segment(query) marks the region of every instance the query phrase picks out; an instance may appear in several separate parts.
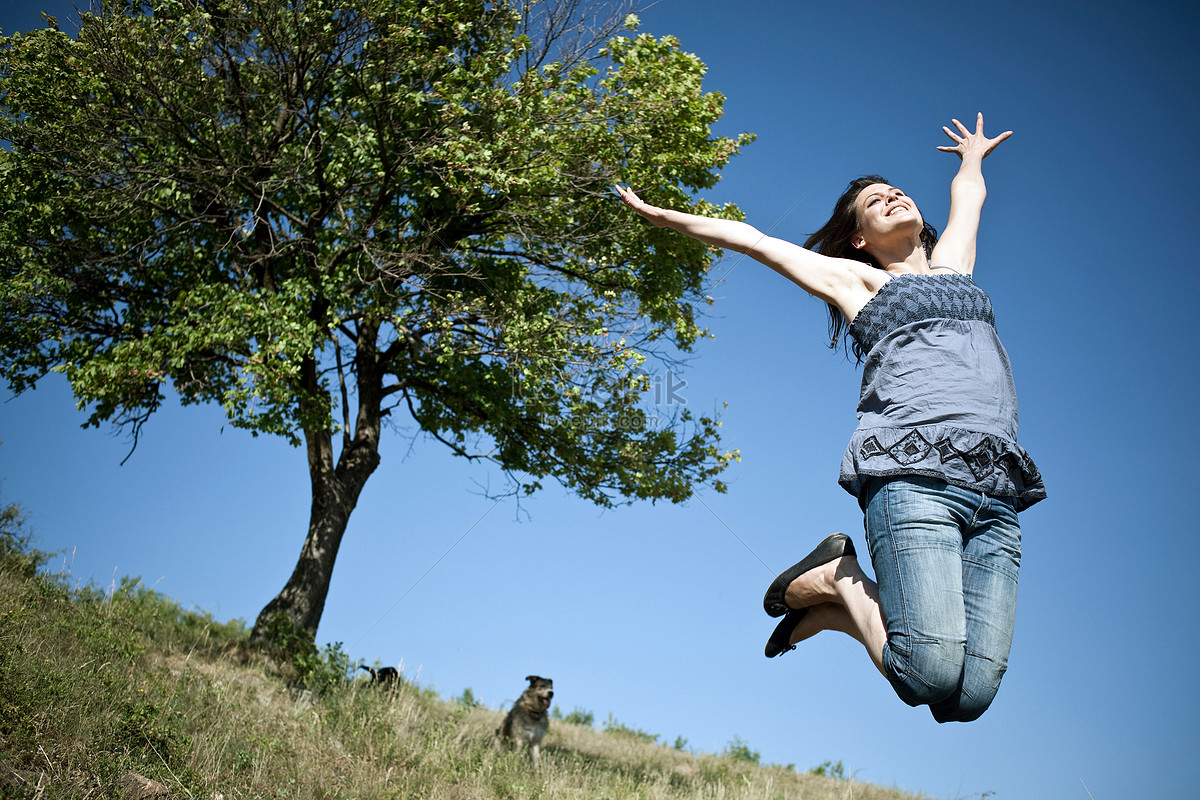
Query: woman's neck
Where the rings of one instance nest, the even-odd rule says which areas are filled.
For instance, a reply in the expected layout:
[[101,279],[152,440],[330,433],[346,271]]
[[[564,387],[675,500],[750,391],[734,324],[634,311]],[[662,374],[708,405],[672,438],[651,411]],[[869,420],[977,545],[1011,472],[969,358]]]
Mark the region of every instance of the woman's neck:
[[892,274],[918,274],[922,275],[931,274],[931,270],[924,246],[918,242],[917,246],[905,252],[901,251],[892,254],[890,258],[876,256],[877,261],[883,265],[883,269]]

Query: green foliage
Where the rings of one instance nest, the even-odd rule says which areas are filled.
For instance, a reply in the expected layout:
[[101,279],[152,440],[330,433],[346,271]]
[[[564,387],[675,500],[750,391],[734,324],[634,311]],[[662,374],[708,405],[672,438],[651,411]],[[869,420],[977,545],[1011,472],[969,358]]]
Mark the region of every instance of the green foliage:
[[182,713],[162,704],[147,700],[144,689],[138,689],[139,697],[129,699],[119,706],[115,729],[113,733],[113,742],[135,763],[140,762],[143,766],[164,763],[183,767],[192,744],[191,739],[180,730],[180,719]]
[[628,726],[618,721],[610,712],[607,718],[602,724],[602,729],[604,733],[616,736],[630,738],[649,743],[656,743],[659,737],[657,734],[652,734],[640,729]]
[[185,403],[220,403],[234,426],[314,443],[342,428],[348,444],[376,451],[381,416],[399,408],[460,456],[493,459],[533,492],[548,475],[601,506],[638,497],[682,501],[704,482],[723,490],[719,475],[737,455],[717,449],[719,421],[675,408],[667,415],[647,402],[647,359],[688,351],[704,331],[697,321],[712,251],[693,240],[657,230],[623,208],[609,190],[616,181],[637,185],[649,200],[712,215],[737,217],[740,212],[693,199],[752,136],[714,137],[724,97],[702,91],[703,63],[672,38],[635,34],[636,16],[600,21],[602,38],[574,46],[548,18],[577,4],[332,0],[158,0],[136,3],[108,1],[83,14],[76,40],[52,27],[0,39],[0,214],[0,370],[19,393],[53,370],[66,374],[92,426],[108,421],[140,427],[173,387]]
[[759,751],[752,750],[747,743],[740,737],[735,735],[726,746],[722,753],[723,757],[758,765],[760,762],[761,755]]
[[568,723],[577,725],[588,728],[593,726],[595,719],[594,713],[588,710],[578,707],[573,708],[570,712],[564,715],[557,705],[551,711],[552,718],[561,720]]
[[475,698],[473,691],[470,687],[466,687],[460,696],[452,700],[463,707],[468,709],[481,707],[482,703]]
[[294,624],[289,616],[283,613],[276,613],[269,618],[268,631],[272,654],[281,660],[295,684],[318,694],[324,694],[348,681],[356,667],[342,648],[342,642],[329,643],[319,650],[311,636]]
[[677,735],[676,739],[673,745],[675,750],[684,751],[687,749],[688,739],[681,735]]
[[349,656],[344,650],[341,642],[328,643],[321,648],[317,657],[301,664],[301,679],[305,687],[318,693],[323,693],[334,687],[340,686],[347,681],[352,668]]
[[808,770],[808,774],[816,776],[828,777],[839,780],[850,780],[850,776],[841,760],[834,762],[828,760]]
[[26,529],[27,518],[20,506],[14,503],[0,508],[0,569],[28,578],[32,577],[55,555],[32,547],[32,536]]

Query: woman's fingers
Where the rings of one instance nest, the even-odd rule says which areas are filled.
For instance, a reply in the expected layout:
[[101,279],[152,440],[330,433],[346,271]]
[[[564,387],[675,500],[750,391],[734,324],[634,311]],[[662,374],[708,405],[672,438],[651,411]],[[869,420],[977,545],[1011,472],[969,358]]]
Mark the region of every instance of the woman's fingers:
[[1013,132],[1009,130],[988,141],[988,145],[985,152],[985,156],[993,151],[996,146],[1011,136]]
[[640,199],[635,192],[626,187],[614,186],[613,188],[618,194],[623,202],[630,208],[654,224],[658,227],[663,227],[664,223],[657,218],[660,210]]
[[977,114],[975,131],[971,132],[957,119],[952,119],[952,123],[957,129],[957,133],[948,126],[943,126],[941,130],[956,144],[952,146],[939,146],[937,149],[943,152],[952,152],[961,155],[974,149],[981,147],[985,156],[993,150],[997,145],[1011,136],[1013,131],[1007,131],[989,140],[983,130],[983,116],[981,112]]

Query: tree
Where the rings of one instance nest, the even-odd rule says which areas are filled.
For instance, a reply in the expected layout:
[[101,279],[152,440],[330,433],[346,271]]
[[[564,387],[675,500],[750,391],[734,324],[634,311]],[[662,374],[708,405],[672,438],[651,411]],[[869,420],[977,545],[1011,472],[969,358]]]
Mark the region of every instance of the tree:
[[700,89],[705,66],[672,38],[636,34],[636,16],[597,17],[577,0],[483,2],[479,0],[106,0],[84,13],[77,38],[48,27],[0,42],[0,244],[0,362],[12,391],[22,392],[53,371],[65,374],[91,425],[127,426],[133,444],[172,388],[185,404],[220,402],[233,426],[283,437],[306,451],[312,486],[310,524],[296,570],[256,620],[254,638],[270,639],[273,619],[315,636],[340,542],[361,489],[380,461],[380,438],[389,415],[404,414],[457,455],[498,463],[522,493],[534,492],[548,476],[603,507],[645,498],[683,501],[701,484],[724,490],[718,475],[737,454],[719,451],[718,420],[684,411],[664,418],[647,407],[648,362],[673,364],[705,333],[696,318],[713,252],[685,237],[664,235],[622,209],[609,189],[615,181],[632,183],[660,203],[735,219],[740,212],[695,198],[751,136],[715,137],[724,98]]

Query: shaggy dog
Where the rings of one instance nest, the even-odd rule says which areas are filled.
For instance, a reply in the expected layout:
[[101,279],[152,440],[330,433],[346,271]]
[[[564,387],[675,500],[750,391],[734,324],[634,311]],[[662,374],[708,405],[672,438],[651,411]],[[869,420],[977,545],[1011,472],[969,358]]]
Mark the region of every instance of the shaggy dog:
[[495,732],[495,742],[497,746],[506,745],[510,747],[523,744],[528,746],[534,769],[539,768],[540,752],[540,745],[548,729],[549,710],[554,693],[552,680],[534,675],[525,677],[530,684],[518,699],[506,716],[502,724]]

